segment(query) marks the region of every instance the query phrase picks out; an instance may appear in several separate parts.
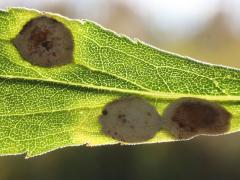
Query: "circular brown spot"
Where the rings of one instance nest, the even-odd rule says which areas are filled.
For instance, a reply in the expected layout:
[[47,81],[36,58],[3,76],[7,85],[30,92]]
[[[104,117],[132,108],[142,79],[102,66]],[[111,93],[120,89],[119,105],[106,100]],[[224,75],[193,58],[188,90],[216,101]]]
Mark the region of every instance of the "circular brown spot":
[[170,130],[177,138],[189,138],[195,136],[199,134],[209,134],[207,135],[221,134],[227,132],[230,126],[231,115],[225,108],[220,105],[216,103],[201,99],[195,98],[182,98],[177,100],[168,106],[164,114],[164,124],[166,128]]
[[44,16],[40,16],[31,20],[25,25],[21,31],[15,38],[13,41],[14,44],[19,51],[22,57],[33,65],[37,65],[43,67],[49,67],[60,66],[68,64],[73,63],[73,52],[74,44],[72,35],[70,31],[63,23],[59,22],[52,18]]
[[[139,97],[131,96],[121,98],[109,103],[104,107],[108,112],[108,116],[101,115],[99,118],[102,128],[103,133],[110,136],[115,139],[122,141],[129,142],[140,142],[145,141],[150,139],[159,131],[162,124],[160,116],[156,109],[145,100]],[[145,112],[150,112],[152,116],[150,116]],[[147,120],[147,124],[145,123]],[[118,132],[116,133],[113,132]]]

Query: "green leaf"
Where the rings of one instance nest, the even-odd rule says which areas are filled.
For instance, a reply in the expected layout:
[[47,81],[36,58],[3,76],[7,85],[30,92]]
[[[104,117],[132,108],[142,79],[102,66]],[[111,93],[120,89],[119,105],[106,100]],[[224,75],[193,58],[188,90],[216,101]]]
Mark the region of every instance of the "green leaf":
[[[73,34],[75,46],[74,53],[74,63],[60,67],[50,68],[45,68],[32,65],[23,59],[13,44],[12,41],[28,21],[35,17],[42,15],[39,11],[17,8],[12,8],[7,11],[0,11],[0,129],[0,155],[27,153],[27,157],[35,156],[59,148],[86,144],[91,146],[120,143],[119,142],[103,134],[98,118],[105,104],[119,97],[133,94],[143,96],[162,113],[165,107],[171,102],[180,97],[197,97],[215,101],[223,105],[233,116],[229,133],[240,131],[240,71],[236,69],[203,63],[192,59],[160,50],[145,44],[137,40],[132,40],[124,36],[119,35],[100,26],[93,22],[82,20],[72,20],[55,14],[43,13],[54,18],[69,28]],[[151,143],[171,141],[176,140],[165,130],[160,130],[155,137],[145,143]]]

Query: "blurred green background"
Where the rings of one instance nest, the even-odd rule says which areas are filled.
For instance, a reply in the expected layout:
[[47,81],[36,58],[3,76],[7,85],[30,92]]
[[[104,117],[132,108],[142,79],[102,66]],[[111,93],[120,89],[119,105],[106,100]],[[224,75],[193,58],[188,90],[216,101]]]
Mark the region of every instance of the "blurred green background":
[[[119,33],[125,34],[133,38],[137,38],[157,47],[208,62],[227,65],[240,68],[240,53],[239,49],[240,43],[240,0],[84,0],[43,0],[39,1],[35,0],[0,0],[0,8],[3,9],[12,6],[35,8],[41,10],[55,12],[73,18],[93,20],[102,25]],[[240,158],[239,154],[240,150],[239,133],[229,135],[216,137],[199,137],[189,141],[155,144],[149,145],[123,146],[117,145],[96,147],[92,148],[83,146],[60,149],[41,156],[26,160],[24,159],[24,155],[14,156],[0,157],[0,180],[24,180],[32,179],[37,180],[60,179],[112,179],[116,180],[121,179],[159,179],[170,180],[175,179],[182,180],[216,180],[240,180]]]

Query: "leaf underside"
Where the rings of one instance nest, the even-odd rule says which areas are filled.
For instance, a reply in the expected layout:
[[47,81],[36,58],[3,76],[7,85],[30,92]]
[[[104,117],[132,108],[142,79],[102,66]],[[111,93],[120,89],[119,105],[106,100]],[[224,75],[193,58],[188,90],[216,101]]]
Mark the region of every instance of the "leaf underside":
[[[93,22],[82,20],[73,20],[54,14],[19,8],[12,8],[5,11],[0,11],[0,129],[0,155],[6,155],[26,153],[27,157],[35,156],[56,149],[68,146],[88,145],[93,146],[119,143],[119,142],[103,134],[98,119],[105,104],[120,97],[130,95],[137,95],[145,97],[150,103],[154,105],[161,114],[166,106],[171,102],[181,97],[197,97],[218,102],[222,105],[232,114],[231,127],[229,133],[239,131],[240,125],[240,71],[236,69],[203,63],[192,59],[160,50],[145,44],[137,40],[132,40],[127,37],[119,35],[100,26]],[[54,18],[70,29],[74,39],[74,63],[60,67],[50,68],[44,68],[32,65],[23,59],[13,44],[12,41],[28,21],[40,15],[46,15]],[[177,140],[165,130],[160,130],[154,138],[142,143],[155,143]]]

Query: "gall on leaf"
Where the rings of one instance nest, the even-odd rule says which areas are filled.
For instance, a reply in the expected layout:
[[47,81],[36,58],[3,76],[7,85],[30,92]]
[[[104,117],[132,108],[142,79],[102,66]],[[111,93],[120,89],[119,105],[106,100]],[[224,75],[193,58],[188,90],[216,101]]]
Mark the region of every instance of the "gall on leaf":
[[49,67],[60,66],[68,64],[73,63],[73,54],[74,44],[72,35],[69,29],[62,23],[52,18],[45,16],[41,16],[28,21],[18,35],[13,39],[13,43],[18,50],[22,57],[33,65],[36,65],[42,67]]
[[163,116],[164,122],[163,127],[168,130],[178,139],[188,139],[198,135],[204,134],[209,135],[217,135],[226,133],[230,127],[231,114],[223,107],[219,104],[202,99],[196,98],[191,98],[185,97],[187,98],[181,98],[175,101],[168,106],[165,110]]
[[102,126],[103,133],[111,137],[120,141],[131,143],[143,142],[152,138],[160,129],[162,122],[161,118],[159,114],[154,107],[147,102],[147,101],[142,98],[134,96],[128,96],[115,100],[111,102],[105,106],[99,119]]

